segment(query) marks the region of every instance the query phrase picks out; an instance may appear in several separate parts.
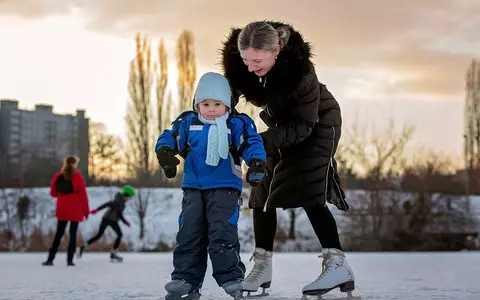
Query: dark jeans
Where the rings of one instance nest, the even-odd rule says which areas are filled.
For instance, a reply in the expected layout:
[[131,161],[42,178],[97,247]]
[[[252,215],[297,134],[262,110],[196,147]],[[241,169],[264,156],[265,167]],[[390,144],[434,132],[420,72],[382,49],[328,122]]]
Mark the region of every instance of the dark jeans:
[[117,236],[113,246],[113,250],[117,250],[119,246],[123,235],[120,227],[117,222],[112,221],[104,218],[101,223],[97,234],[86,242],[89,245],[97,241],[104,233],[107,226],[109,226],[116,232]]
[[56,233],[51,247],[49,251],[48,261],[53,262],[62,238],[65,232],[66,227],[68,222],[70,222],[69,235],[69,240],[67,254],[67,261],[72,263],[76,247],[76,238],[78,227],[78,222],[58,220],[57,224]]
[[[315,206],[304,208],[315,233],[323,248],[335,248],[343,251],[341,245],[339,238],[336,221],[327,206]],[[275,208],[268,208],[266,212],[263,212],[263,208],[255,208],[253,211],[253,216],[255,240],[256,247],[264,249],[268,251],[272,251],[277,227],[277,216]]]

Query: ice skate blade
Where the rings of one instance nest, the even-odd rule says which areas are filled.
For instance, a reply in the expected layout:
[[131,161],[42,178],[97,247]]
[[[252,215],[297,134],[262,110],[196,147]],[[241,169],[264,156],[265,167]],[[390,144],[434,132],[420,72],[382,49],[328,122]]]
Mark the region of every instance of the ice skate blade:
[[[259,298],[269,296],[269,293],[266,292],[266,287],[262,287],[262,292],[259,294],[251,294],[252,292],[256,292],[258,291],[253,291],[243,290],[242,293],[243,298],[247,299],[250,298],[254,298],[252,299]],[[245,294],[246,292],[246,296]]]
[[166,297],[165,295],[165,300],[200,300],[201,293],[185,294],[171,293],[167,293]]
[[313,295],[311,296],[321,295],[325,294],[337,288],[339,288],[341,292],[344,292],[351,296],[351,292],[355,289],[354,281],[349,281],[344,283],[343,283],[330,288],[322,289],[314,289],[303,291],[303,295]]
[[325,293],[321,294],[304,294],[301,299],[304,300],[318,299],[318,300],[322,299],[327,300],[361,300],[362,298],[358,296],[353,296],[351,291],[349,291],[345,297],[328,298],[324,298],[322,297],[326,294]]

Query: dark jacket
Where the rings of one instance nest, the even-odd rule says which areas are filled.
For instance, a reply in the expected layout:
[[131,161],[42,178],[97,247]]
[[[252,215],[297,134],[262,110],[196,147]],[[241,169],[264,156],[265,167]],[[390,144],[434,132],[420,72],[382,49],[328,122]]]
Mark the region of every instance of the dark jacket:
[[107,202],[98,207],[97,210],[100,210],[108,207],[107,211],[104,213],[103,218],[110,221],[117,222],[122,219],[122,222],[126,224],[127,222],[123,215],[123,211],[125,210],[125,201],[123,200],[123,196],[121,193],[117,193],[115,196],[114,200],[112,201]]
[[[261,134],[267,151],[267,175],[260,186],[253,188],[250,203],[251,207],[265,206],[287,208],[324,205],[326,200],[343,210],[348,210],[337,172],[334,156],[340,135],[340,130],[342,123],[340,108],[337,101],[324,85],[318,81],[311,58],[310,44],[304,41],[300,33],[290,27],[291,34],[287,45],[281,50],[273,67],[263,78],[258,78],[253,72],[249,72],[240,55],[237,45],[237,39],[241,29],[233,28],[221,50],[224,72],[232,87],[235,97],[243,96],[249,102],[264,109],[259,115],[269,129]],[[284,24],[276,22],[269,22],[276,28]]]

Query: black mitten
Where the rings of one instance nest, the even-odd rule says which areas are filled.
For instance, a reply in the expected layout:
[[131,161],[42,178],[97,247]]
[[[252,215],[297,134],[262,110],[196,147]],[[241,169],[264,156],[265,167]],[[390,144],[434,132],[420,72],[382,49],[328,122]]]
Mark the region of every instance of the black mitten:
[[253,187],[258,186],[261,182],[265,174],[265,161],[258,159],[254,158],[250,160],[248,165],[249,167],[247,171],[246,178],[247,182]]
[[180,163],[179,159],[175,157],[175,152],[170,148],[166,146],[162,146],[156,151],[157,159],[160,165],[163,169],[165,174],[168,178],[174,178],[176,175],[177,168],[175,167]]

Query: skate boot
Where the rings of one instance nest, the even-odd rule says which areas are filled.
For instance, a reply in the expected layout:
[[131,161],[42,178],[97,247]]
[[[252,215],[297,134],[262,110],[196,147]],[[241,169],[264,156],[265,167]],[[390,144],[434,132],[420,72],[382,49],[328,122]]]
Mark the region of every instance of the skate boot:
[[123,257],[122,257],[117,254],[117,250],[116,252],[115,250],[110,253],[110,258],[111,262],[123,262]]
[[87,250],[88,245],[86,242],[84,245],[80,246],[77,250],[77,258],[81,258],[86,248]]
[[54,251],[51,247],[49,250],[47,261],[43,262],[42,263],[43,266],[53,266],[53,261],[55,257],[56,253],[56,251]]
[[348,292],[348,297],[352,297],[351,293],[354,289],[354,281],[355,281],[353,272],[349,265],[343,252],[337,249],[331,248],[322,249],[322,253],[319,257],[323,256],[322,271],[318,278],[311,283],[303,287],[302,292],[305,295],[322,295],[338,287],[339,287],[342,292]]
[[200,295],[199,290],[195,288],[189,283],[183,280],[177,280],[172,280],[165,285],[165,289],[167,293],[165,300],[196,300],[200,299]]
[[[254,259],[254,265],[252,269],[245,279],[243,283],[243,291],[247,292],[247,297],[253,296],[254,297],[259,297],[268,296],[269,294],[265,292],[265,289],[270,287],[272,279],[272,252],[261,248],[256,248],[250,260]],[[249,293],[258,291],[259,288],[262,288],[262,294],[252,295]]]
[[242,295],[242,288],[243,288],[241,279],[239,279],[235,280],[229,281],[223,284],[222,287],[226,293],[232,297],[233,299],[238,300],[243,298]]

